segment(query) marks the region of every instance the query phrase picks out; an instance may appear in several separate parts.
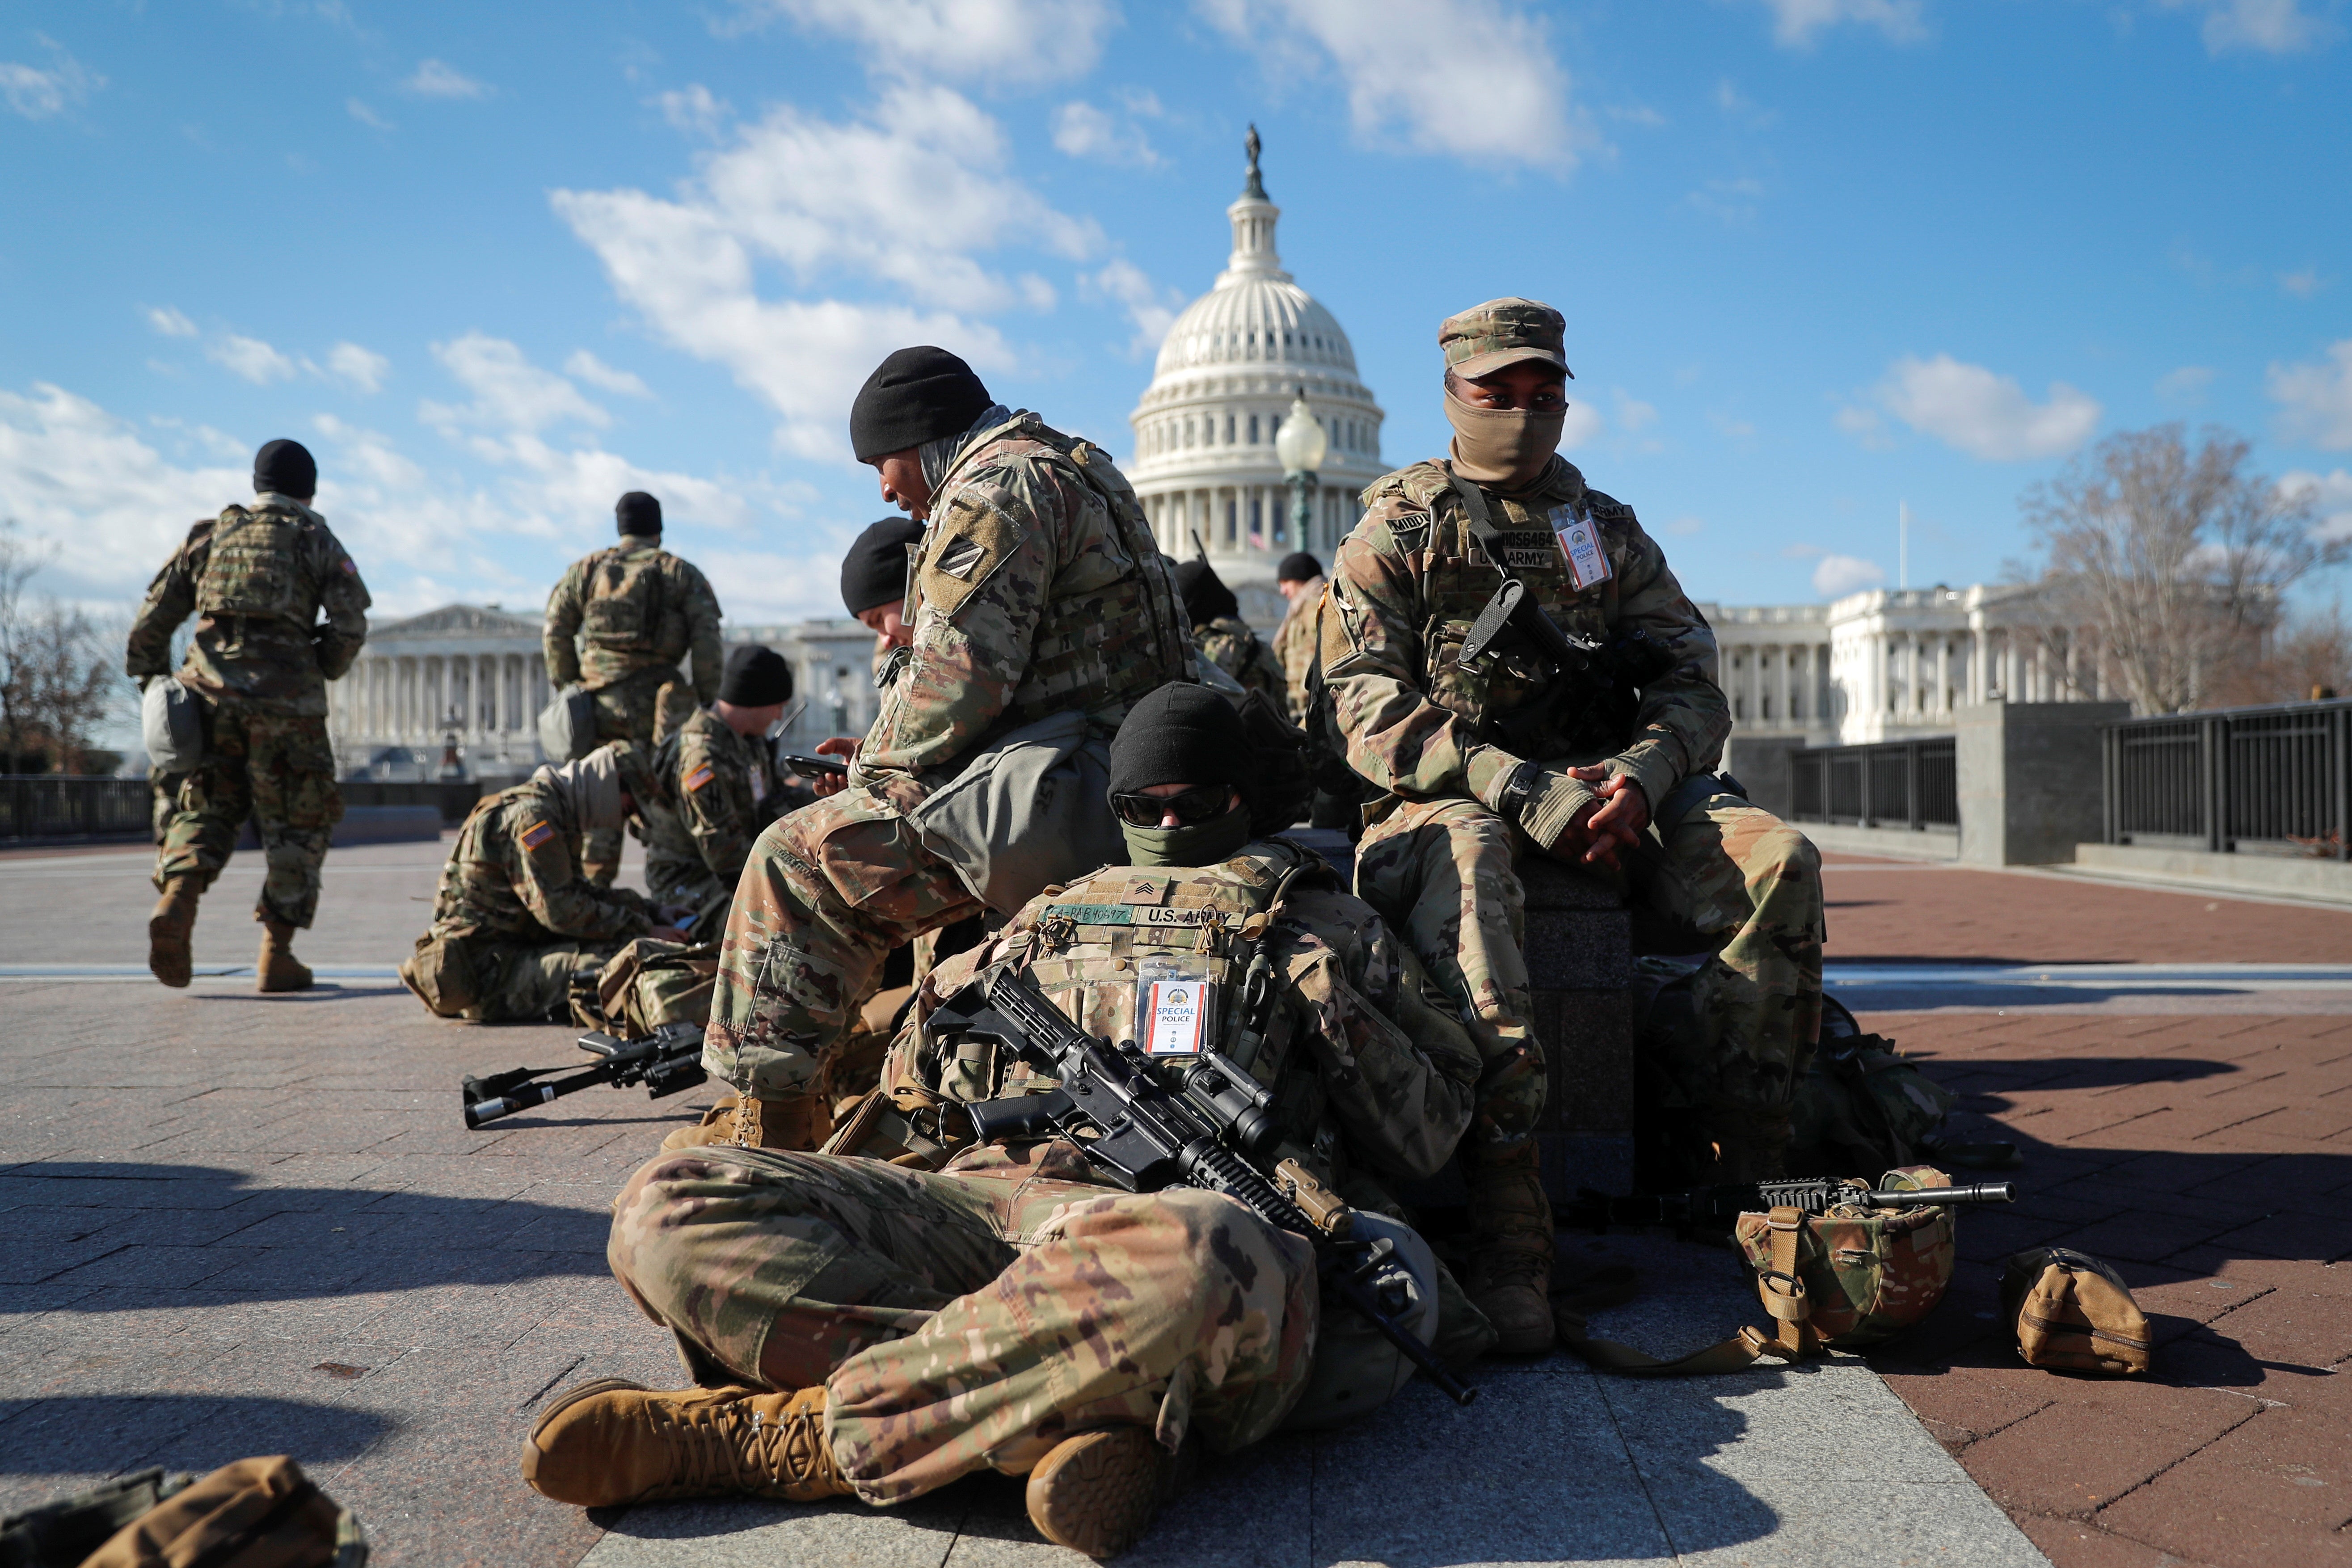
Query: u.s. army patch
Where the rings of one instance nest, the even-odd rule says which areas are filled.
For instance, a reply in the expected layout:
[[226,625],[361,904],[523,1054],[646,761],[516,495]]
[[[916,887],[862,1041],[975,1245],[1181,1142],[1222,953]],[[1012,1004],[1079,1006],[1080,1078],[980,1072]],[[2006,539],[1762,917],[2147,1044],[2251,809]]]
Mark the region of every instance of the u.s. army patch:
[[952,618],[1013,553],[1024,536],[1021,525],[1007,513],[968,491],[950,506],[922,555],[919,582],[921,601]]
[[535,850],[555,837],[555,828],[544,821],[529,824],[524,829],[520,840],[526,850]]
[[713,768],[706,763],[697,768],[685,778],[684,786],[688,793],[698,791],[709,784],[715,775]]

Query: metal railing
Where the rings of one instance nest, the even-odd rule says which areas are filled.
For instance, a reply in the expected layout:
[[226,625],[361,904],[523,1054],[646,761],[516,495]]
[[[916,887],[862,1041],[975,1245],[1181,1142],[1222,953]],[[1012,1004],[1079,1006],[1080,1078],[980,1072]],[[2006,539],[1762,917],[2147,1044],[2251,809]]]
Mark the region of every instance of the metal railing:
[[2111,844],[2352,858],[2352,699],[2128,720],[2102,726],[2105,840]]
[[152,792],[146,780],[56,774],[0,774],[0,843],[151,837],[152,831]]
[[1959,818],[1955,741],[1948,737],[1909,742],[1806,749],[1791,752],[1793,820],[1878,827],[1958,829]]

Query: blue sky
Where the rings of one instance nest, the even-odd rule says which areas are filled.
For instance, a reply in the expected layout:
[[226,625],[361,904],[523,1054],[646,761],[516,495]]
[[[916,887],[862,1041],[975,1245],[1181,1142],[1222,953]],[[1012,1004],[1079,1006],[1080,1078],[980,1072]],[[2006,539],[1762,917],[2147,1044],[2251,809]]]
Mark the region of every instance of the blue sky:
[[939,341],[971,357],[999,396],[1123,452],[1158,328],[1223,265],[1244,123],[1259,124],[1286,263],[1349,330],[1396,466],[1443,449],[1433,329],[1445,312],[1500,293],[1546,298],[1569,318],[1574,457],[1595,484],[1637,507],[1696,596],[1736,603],[1805,601],[1895,577],[1896,504],[1913,509],[1912,583],[1982,581],[2026,552],[2016,497],[2100,434],[2171,418],[2224,423],[2253,438],[2264,471],[2319,491],[2327,528],[2352,526],[2352,6],[2340,0],[763,0],[515,5],[189,0],[150,5],[17,1],[0,12],[0,512],[58,544],[50,588],[86,600],[132,598],[190,521],[242,496],[252,447],[293,434],[320,456],[325,510],[389,615],[461,598],[535,608],[566,561],[609,538],[612,498],[638,486],[664,496],[673,546],[702,563],[740,619],[832,614],[839,548],[882,508],[845,445],[847,401],[884,352]]

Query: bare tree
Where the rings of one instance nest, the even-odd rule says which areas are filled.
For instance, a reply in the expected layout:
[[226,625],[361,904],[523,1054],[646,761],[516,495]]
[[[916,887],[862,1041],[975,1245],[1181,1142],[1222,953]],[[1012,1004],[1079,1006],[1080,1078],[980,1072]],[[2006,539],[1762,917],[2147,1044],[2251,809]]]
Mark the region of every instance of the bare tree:
[[2250,443],[2225,429],[2207,429],[2195,450],[2174,424],[2110,437],[2022,499],[2025,519],[2047,557],[2042,583],[2054,621],[2097,627],[2104,658],[2139,713],[2179,711],[2208,700],[2217,673],[2231,660],[2252,660],[2280,620],[2285,590],[2311,571],[2346,558],[2347,543],[2314,538],[2315,508],[2309,493],[2284,493],[2269,478],[2246,471]]
[[2241,706],[2300,701],[2352,693],[2352,626],[2340,605],[2288,620],[2274,633],[2265,656],[2252,661],[2234,662],[2217,674],[2210,698],[2219,706]]
[[45,595],[34,601],[26,592],[34,577],[47,564],[50,552],[24,539],[14,521],[0,521],[0,770],[25,769],[40,758],[58,773],[86,769],[96,731],[117,713],[127,686],[106,628],[82,610]]

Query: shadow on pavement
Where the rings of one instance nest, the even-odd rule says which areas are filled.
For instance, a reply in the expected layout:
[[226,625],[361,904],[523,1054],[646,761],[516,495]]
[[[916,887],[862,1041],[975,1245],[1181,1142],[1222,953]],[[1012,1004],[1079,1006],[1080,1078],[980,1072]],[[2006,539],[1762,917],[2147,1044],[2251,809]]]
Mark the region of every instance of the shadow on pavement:
[[155,1465],[201,1474],[244,1458],[288,1452],[307,1467],[319,1467],[356,1458],[393,1426],[390,1417],[370,1410],[269,1397],[202,1394],[68,1395],[0,1402],[0,1473],[17,1477],[108,1474]]

